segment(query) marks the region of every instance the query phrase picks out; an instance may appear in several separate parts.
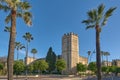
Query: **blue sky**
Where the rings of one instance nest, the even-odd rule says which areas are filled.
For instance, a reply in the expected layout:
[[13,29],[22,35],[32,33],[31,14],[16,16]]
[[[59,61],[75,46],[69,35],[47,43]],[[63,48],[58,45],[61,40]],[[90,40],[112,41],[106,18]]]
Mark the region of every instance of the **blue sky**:
[[[21,37],[27,32],[29,32],[33,35],[34,39],[34,40],[30,42],[29,51],[29,55],[32,56],[32,55],[30,52],[32,48],[36,48],[38,51],[37,55],[36,56],[37,58],[41,58],[46,56],[48,49],[51,46],[56,54],[61,54],[62,50],[61,49],[62,45],[61,39],[64,33],[74,32],[74,33],[78,34],[79,38],[79,42],[80,54],[82,56],[86,56],[87,58],[87,51],[89,50],[93,51],[95,48],[95,29],[85,30],[85,25],[81,23],[82,20],[87,19],[86,11],[87,13],[90,9],[97,8],[99,4],[104,3],[106,7],[105,10],[106,10],[111,7],[117,7],[116,11],[113,14],[109,19],[107,25],[102,28],[101,37],[101,50],[110,52],[110,54],[111,54],[109,58],[110,60],[115,59],[120,59],[120,35],[119,37],[120,32],[120,28],[119,24],[120,18],[120,0],[27,0],[31,3],[32,7],[31,11],[33,15],[33,24],[30,28],[25,25],[22,19],[17,19],[17,36],[16,41],[19,41],[24,44],[27,42]],[[0,56],[6,56],[8,52],[8,45],[9,37],[9,33],[4,32],[4,29],[6,25],[4,21],[5,17],[8,14],[1,11],[0,12],[0,39],[1,37],[0,46]],[[20,50],[20,58],[22,58],[26,55],[25,54],[23,49],[21,52]],[[95,53],[92,58],[92,60],[95,60]],[[15,60],[16,58],[16,52],[15,54]]]

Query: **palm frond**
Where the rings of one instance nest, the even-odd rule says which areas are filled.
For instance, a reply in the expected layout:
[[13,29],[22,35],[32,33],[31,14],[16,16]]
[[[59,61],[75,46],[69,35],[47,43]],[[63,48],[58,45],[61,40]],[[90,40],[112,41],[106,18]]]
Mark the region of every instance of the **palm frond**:
[[10,8],[8,6],[0,4],[0,10],[2,10],[6,12],[10,10]]
[[97,13],[96,9],[92,9],[94,10],[89,10],[91,11],[87,12],[89,19],[92,19],[90,20],[95,21],[97,17]]
[[95,18],[93,14],[93,10],[89,11],[88,10],[87,14],[90,19],[94,19]]
[[10,32],[11,31],[11,27],[5,26],[4,32],[5,31],[6,32]]
[[86,30],[90,28],[94,28],[96,26],[94,25],[88,25],[86,28]]
[[113,7],[109,9],[105,14],[105,18],[107,18],[111,16],[113,12],[116,8],[117,7]]
[[24,21],[28,26],[32,25],[31,18],[32,18],[32,14],[29,12],[24,12],[23,17]]
[[32,14],[29,12],[24,12],[24,16],[26,16],[32,18]]
[[102,4],[98,7],[98,19],[101,19],[102,17],[105,6]]
[[86,23],[84,24],[88,25],[93,22],[93,21],[89,19],[87,20],[83,20],[82,23]]
[[104,17],[102,24],[102,26],[106,25],[108,18],[112,15],[113,11],[117,8],[115,7],[110,8],[105,14]]
[[5,18],[5,22],[8,24],[11,20],[11,14],[10,14]]
[[24,36],[23,34],[23,39],[24,37],[26,41],[31,42],[29,41],[33,40],[32,34],[31,34],[28,32],[26,32]]
[[97,15],[97,10],[95,9],[93,9],[94,21],[98,20],[97,19],[98,13]]
[[18,11],[17,13],[17,17],[22,17],[22,13]]
[[27,10],[31,8],[30,4],[26,1],[22,2],[19,3],[19,4],[22,10]]

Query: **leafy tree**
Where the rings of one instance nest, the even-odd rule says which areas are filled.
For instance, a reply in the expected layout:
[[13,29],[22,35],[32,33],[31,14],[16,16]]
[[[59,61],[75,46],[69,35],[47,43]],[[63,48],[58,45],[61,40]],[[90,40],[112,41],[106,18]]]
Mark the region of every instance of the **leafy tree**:
[[66,64],[64,60],[62,59],[58,59],[56,62],[56,67],[59,73],[63,72],[61,71],[64,70],[66,68]]
[[117,67],[115,73],[117,77],[118,73],[120,73],[120,67]]
[[43,70],[44,71],[49,67],[47,62],[44,60],[39,60],[33,63],[34,69],[34,70],[39,72],[40,70],[41,74]]
[[44,60],[39,60],[38,62],[39,66],[38,64],[38,71],[39,69],[42,74],[42,71],[44,71],[49,67],[47,62]]
[[17,61],[19,58],[19,50],[23,49],[24,48],[26,47],[19,42],[15,42],[15,47],[17,51]]
[[4,68],[4,67],[2,63],[0,63],[0,75],[4,72],[2,72]]
[[89,62],[88,69],[89,70],[93,71],[91,72],[96,72],[97,67],[96,69],[96,63],[95,62],[91,62],[90,64]]
[[4,69],[3,68],[3,64],[1,62],[0,64],[0,70]]
[[31,74],[32,73],[34,69],[33,64],[29,64],[31,65],[28,65],[28,70]]
[[31,51],[32,54],[33,52],[33,57],[35,60],[35,55],[37,52],[37,51],[34,47]]
[[85,23],[87,25],[86,29],[93,28],[95,28],[96,32],[96,54],[97,68],[97,76],[98,80],[101,80],[101,61],[100,50],[101,52],[100,47],[100,33],[102,30],[101,29],[105,24],[106,26],[106,23],[108,19],[112,14],[113,12],[116,8],[117,7],[113,7],[108,10],[104,13],[104,8],[106,7],[102,4],[99,6],[97,7],[99,8],[91,10],[87,12],[88,19],[87,20],[83,20],[82,23]]
[[39,62],[37,61],[36,60],[33,64],[33,67],[34,71],[38,71]]
[[48,71],[50,72],[54,70],[55,70],[56,57],[56,54],[52,51],[52,47],[50,47],[47,54],[46,58],[46,62],[47,62],[49,66]]
[[31,25],[31,18],[32,16],[30,12],[29,11],[29,10],[31,7],[27,1],[25,0],[26,1],[16,0],[0,0],[0,9],[4,11],[4,12],[8,12],[9,13],[6,18],[5,21],[7,23],[11,22],[11,24],[10,37],[9,41],[8,56],[7,64],[8,62],[7,67],[8,65],[8,80],[13,80],[13,69],[14,55],[14,45],[15,47],[14,43],[15,45],[16,31],[16,21],[17,17],[19,17],[23,18],[23,19],[27,25]]
[[77,71],[80,72],[85,72],[87,69],[86,65],[81,64],[83,63],[78,63],[77,66]]
[[110,71],[110,67],[102,66],[102,72],[109,73]]
[[21,61],[15,61],[14,63],[14,67],[13,67],[14,69],[14,73],[17,75],[21,74],[21,72],[23,72],[25,67],[24,63]]

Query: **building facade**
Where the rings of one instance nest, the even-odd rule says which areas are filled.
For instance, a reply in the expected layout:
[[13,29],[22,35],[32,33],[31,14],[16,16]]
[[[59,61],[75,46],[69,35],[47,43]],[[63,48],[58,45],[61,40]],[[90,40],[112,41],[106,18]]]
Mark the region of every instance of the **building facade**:
[[76,74],[77,71],[76,68],[77,63],[81,62],[82,64],[86,64],[87,66],[88,60],[88,59],[84,57],[80,56],[79,55],[79,42],[78,35],[73,33],[67,33],[69,34],[64,34],[64,36],[62,38],[62,57],[66,62],[66,68],[63,72],[63,74]]
[[112,60],[112,65],[115,66],[120,67],[120,59],[114,59],[116,60]]
[[112,62],[108,61],[103,61],[102,64],[102,66],[112,66]]
[[25,64],[27,64],[27,65],[36,60],[36,59],[32,57],[28,57],[26,58],[25,56]]

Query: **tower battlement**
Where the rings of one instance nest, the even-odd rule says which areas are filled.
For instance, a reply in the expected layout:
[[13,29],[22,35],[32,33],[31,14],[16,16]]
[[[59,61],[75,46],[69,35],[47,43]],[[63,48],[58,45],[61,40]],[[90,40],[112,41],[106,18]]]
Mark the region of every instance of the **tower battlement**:
[[69,35],[79,36],[73,32],[69,32],[71,33],[65,33],[64,36],[71,36]]

